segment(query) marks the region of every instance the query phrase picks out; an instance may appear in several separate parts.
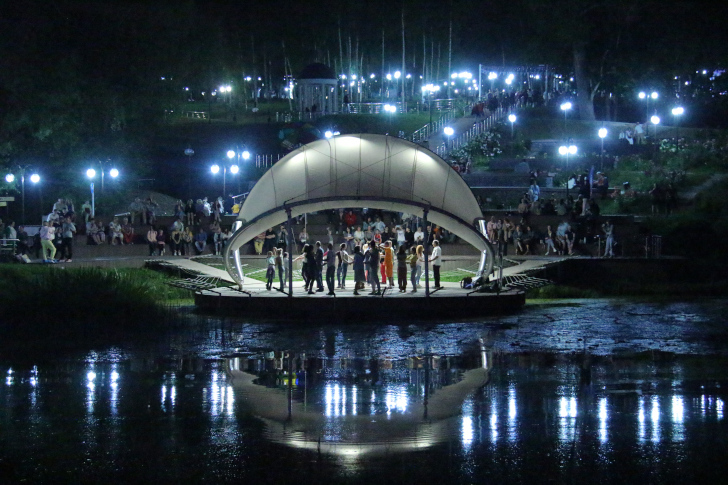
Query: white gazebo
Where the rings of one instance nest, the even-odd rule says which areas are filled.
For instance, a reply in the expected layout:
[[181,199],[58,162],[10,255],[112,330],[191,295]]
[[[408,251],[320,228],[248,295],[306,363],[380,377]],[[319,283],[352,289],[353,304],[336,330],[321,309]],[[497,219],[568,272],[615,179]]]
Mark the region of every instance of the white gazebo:
[[434,153],[404,139],[377,134],[355,134],[317,140],[289,153],[261,177],[249,194],[239,213],[234,232],[227,245],[224,258],[227,271],[243,288],[243,275],[239,252],[240,247],[263,231],[304,213],[341,208],[365,207],[390,211],[410,213],[447,229],[475,247],[481,252],[480,273],[491,273],[494,260],[494,252],[485,235],[485,226],[479,206],[470,188],[448,164]]
[[297,83],[297,95],[300,112],[314,112],[333,113],[338,111],[338,91],[337,86],[338,82],[334,71],[329,67],[320,63],[314,63],[305,67],[301,73],[296,79]]

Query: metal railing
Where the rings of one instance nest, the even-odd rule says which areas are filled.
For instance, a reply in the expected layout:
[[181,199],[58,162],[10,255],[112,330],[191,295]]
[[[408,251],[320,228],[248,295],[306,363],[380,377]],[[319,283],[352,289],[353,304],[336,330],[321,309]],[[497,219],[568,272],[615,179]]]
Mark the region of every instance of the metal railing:
[[437,133],[443,128],[445,124],[451,120],[454,116],[454,111],[447,111],[436,121],[431,124],[429,123],[414,131],[408,138],[411,142],[416,143],[428,140],[432,134]]
[[471,141],[475,137],[490,130],[502,119],[512,112],[512,109],[507,109],[499,107],[496,111],[485,118],[474,123],[472,127],[468,130],[459,134],[457,137],[434,148],[434,152],[439,156],[443,158],[449,153],[457,149]]
[[273,167],[271,166],[282,158],[282,154],[266,154],[264,155],[256,155],[255,160],[255,166],[258,168],[266,168]]

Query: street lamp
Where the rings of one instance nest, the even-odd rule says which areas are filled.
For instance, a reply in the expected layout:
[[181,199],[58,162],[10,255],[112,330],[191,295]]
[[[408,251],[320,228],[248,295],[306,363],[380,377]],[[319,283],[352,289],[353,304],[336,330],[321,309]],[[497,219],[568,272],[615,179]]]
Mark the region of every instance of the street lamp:
[[96,172],[93,168],[89,168],[86,172],[86,176],[91,180],[90,184],[91,200],[92,207],[91,208],[91,217],[95,217],[95,197],[94,184],[93,180],[96,176]]
[[449,127],[445,127],[443,131],[444,133],[448,138],[447,146],[450,147],[450,139],[454,132],[453,128],[448,126]]
[[676,107],[672,109],[672,113],[675,119],[676,129],[676,145],[678,151],[679,149],[679,117],[684,114],[684,108],[682,107]]
[[191,157],[195,154],[194,150],[190,147],[188,147],[188,148],[184,150],[184,154],[188,157],[188,199],[192,199],[191,184],[191,170],[192,172],[191,163]]
[[568,102],[565,102],[560,105],[560,109],[564,112],[564,136],[566,136],[567,116],[568,111],[572,109],[572,103],[567,101]]
[[604,138],[607,136],[608,132],[606,128],[600,128],[598,131],[598,136],[600,137],[601,141],[600,165],[600,170],[603,170],[604,145]]
[[567,174],[566,193],[566,197],[569,198],[569,177],[568,173],[569,161],[569,155],[575,155],[578,151],[576,145],[572,145],[568,146],[559,146],[559,154],[566,157],[566,170]]
[[656,128],[659,123],[660,123],[660,119],[659,116],[655,115],[653,115],[650,119],[650,121],[653,125],[653,135],[656,141],[657,138],[656,133]]
[[650,94],[649,95],[643,91],[642,91],[638,93],[638,98],[641,100],[645,100],[646,106],[645,110],[646,114],[646,119],[648,118],[649,114],[649,101],[650,99],[654,100],[658,99],[659,95],[656,91],[654,91]]
[[514,124],[517,118],[515,114],[510,114],[508,117],[509,122],[511,123],[511,131],[512,139],[514,136]]
[[494,82],[497,78],[498,77],[497,73],[493,72],[490,72],[488,76],[488,78],[491,82],[491,91],[495,90],[494,89]]
[[333,132],[329,130],[327,130],[324,135],[325,135],[325,138],[329,139],[333,136]]

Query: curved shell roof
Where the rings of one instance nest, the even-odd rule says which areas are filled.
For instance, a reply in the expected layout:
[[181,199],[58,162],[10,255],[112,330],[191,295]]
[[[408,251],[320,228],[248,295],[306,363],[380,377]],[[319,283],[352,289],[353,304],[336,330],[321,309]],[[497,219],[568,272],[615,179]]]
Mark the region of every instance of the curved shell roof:
[[435,154],[413,143],[399,138],[374,134],[338,135],[330,139],[321,139],[301,147],[280,160],[257,182],[242,207],[237,219],[245,224],[276,208],[313,199],[333,198],[342,199],[397,199],[401,201],[411,201],[419,205],[424,204],[451,214],[472,225],[482,214],[473,194],[465,182],[448,164]]

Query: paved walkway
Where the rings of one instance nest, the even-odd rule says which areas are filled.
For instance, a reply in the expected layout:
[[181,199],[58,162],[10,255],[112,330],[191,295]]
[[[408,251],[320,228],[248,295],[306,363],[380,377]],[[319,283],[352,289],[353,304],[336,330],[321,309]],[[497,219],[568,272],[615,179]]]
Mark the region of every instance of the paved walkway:
[[[464,116],[464,117],[453,119],[446,125],[454,129],[454,134],[449,138],[454,140],[462,133],[468,131],[479,119],[474,116]],[[433,151],[438,147],[449,141],[448,138],[441,129],[437,134],[435,134],[428,139],[428,148]]]

